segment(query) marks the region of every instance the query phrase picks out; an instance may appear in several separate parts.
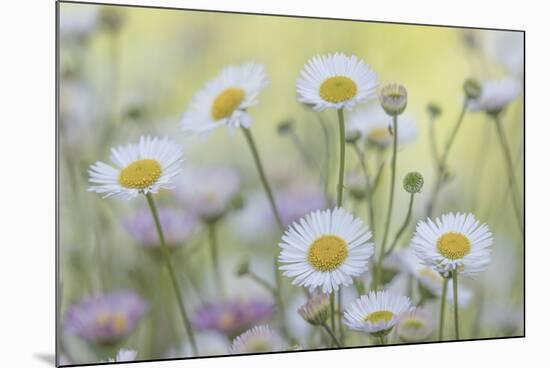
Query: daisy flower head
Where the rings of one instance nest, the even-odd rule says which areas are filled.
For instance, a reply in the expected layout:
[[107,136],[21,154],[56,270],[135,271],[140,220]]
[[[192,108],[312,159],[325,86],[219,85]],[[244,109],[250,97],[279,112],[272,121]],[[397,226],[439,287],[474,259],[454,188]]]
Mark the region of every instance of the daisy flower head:
[[411,301],[408,297],[394,294],[386,290],[372,291],[356,300],[344,313],[344,323],[351,329],[365,332],[377,336],[386,336],[398,322],[401,316],[405,313],[412,311]]
[[379,96],[380,104],[386,113],[391,116],[396,116],[402,114],[406,108],[407,104],[407,91],[405,87],[399,84],[391,83],[384,86],[381,90]]
[[[443,285],[444,279],[442,275],[433,268],[422,263],[413,250],[410,247],[398,253],[398,259],[404,270],[417,281],[420,293],[424,296],[430,298],[440,298],[443,292]],[[469,304],[473,296],[473,292],[469,289],[459,284],[458,287],[458,305],[463,307]],[[447,288],[446,298],[449,302],[453,302],[453,294],[451,288]]]
[[204,133],[211,131],[221,126],[226,126],[232,134],[239,127],[249,128],[252,123],[252,118],[246,110],[258,103],[258,95],[268,84],[263,65],[250,62],[240,65],[231,65],[226,67],[213,79],[205,83],[204,87],[194,96],[188,110],[184,113],[181,123],[182,129],[187,132]]
[[521,84],[518,80],[511,78],[504,78],[506,79],[499,80],[483,81],[481,89],[481,95],[476,99],[469,102],[469,109],[472,111],[484,111],[490,114],[498,114],[509,104],[515,100],[519,95],[521,91]]
[[[359,108],[350,113],[348,118],[347,127],[348,131],[355,131],[359,132],[364,140],[373,145],[381,148],[385,148],[389,146],[393,143],[393,139],[392,118],[386,114],[380,105],[373,105],[366,108]],[[399,118],[398,135],[398,145],[404,145],[410,143],[417,137],[418,130],[414,121],[409,115],[405,114]]]
[[453,269],[466,276],[474,275],[485,270],[490,262],[490,249],[493,241],[491,233],[486,225],[479,222],[473,214],[457,213],[447,213],[433,221],[429,219],[418,223],[415,234],[412,240],[412,247],[416,254],[425,265],[431,266],[447,278]]
[[284,349],[284,344],[282,338],[274,331],[269,327],[265,325],[260,326],[255,326],[234,339],[230,350],[231,354],[245,354],[249,353],[272,352],[280,351]]
[[360,219],[356,218],[341,208],[314,211],[292,224],[286,231],[279,245],[282,249],[279,257],[280,267],[286,277],[294,277],[293,284],[309,287],[310,289],[321,288],[323,294],[338,290],[341,285],[346,286],[352,284],[352,277],[358,276],[367,271],[368,259],[374,254],[374,247],[370,240],[372,235],[367,226],[364,225]]
[[255,324],[264,322],[272,317],[274,312],[274,304],[258,300],[252,300],[250,301],[232,301],[216,304],[210,304],[202,306],[192,320],[193,327],[198,331],[212,331],[219,332],[227,336],[231,339],[244,332]]
[[171,181],[180,173],[183,152],[181,147],[168,138],[148,137],[142,136],[137,144],[132,143],[127,145],[111,149],[111,159],[116,167],[107,164],[99,161],[89,168],[89,182],[93,184],[89,187],[89,191],[103,194],[104,198],[111,197],[120,197],[126,199],[133,199],[139,194],[157,193],[161,188],[172,189]]
[[431,335],[433,328],[433,324],[425,310],[417,309],[415,310],[404,314],[400,319],[397,325],[396,331],[399,338],[405,342],[419,342],[427,340]]
[[96,295],[85,299],[80,302],[69,307],[65,317],[65,327],[69,333],[76,335],[88,341],[107,344],[117,342],[131,333],[137,326],[148,307],[148,303],[137,294],[129,290],[121,290],[102,295]]
[[310,59],[301,71],[296,83],[296,87],[299,101],[311,105],[315,111],[322,111],[326,109],[345,109],[350,110],[356,105],[375,95],[378,84],[376,75],[366,63],[355,56],[348,56],[342,53],[336,53],[323,56],[316,56]]
[[328,294],[317,293],[310,297],[304,305],[300,306],[297,312],[304,320],[313,325],[323,325],[328,318],[330,314],[330,299]]

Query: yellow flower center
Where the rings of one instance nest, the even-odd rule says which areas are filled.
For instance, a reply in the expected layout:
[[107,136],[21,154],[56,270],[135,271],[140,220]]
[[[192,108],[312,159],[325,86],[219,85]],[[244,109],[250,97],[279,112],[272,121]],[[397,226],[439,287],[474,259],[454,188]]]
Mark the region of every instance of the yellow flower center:
[[314,241],[308,251],[308,260],[312,267],[321,272],[326,272],[334,270],[340,266],[346,259],[348,255],[347,244],[342,238],[332,235],[324,235]]
[[376,127],[371,130],[368,134],[368,139],[375,142],[383,142],[389,140],[391,137],[390,133],[388,128],[378,127]]
[[221,92],[215,99],[212,105],[211,111],[212,119],[217,120],[229,117],[241,103],[245,97],[245,93],[243,89],[236,87],[230,87]]
[[119,175],[119,182],[123,187],[133,189],[144,189],[152,185],[160,178],[162,171],[161,165],[158,161],[151,159],[143,159],[134,162],[127,166],[126,168],[122,169]]
[[235,323],[236,321],[236,317],[234,313],[228,312],[224,312],[226,313],[223,313],[219,321],[220,328],[223,330],[224,329],[228,329],[232,327]]
[[437,249],[442,256],[449,259],[453,260],[460,259],[464,257],[469,253],[471,249],[471,245],[469,239],[461,233],[453,232],[449,232],[442,235],[437,241]]
[[271,350],[271,347],[269,343],[265,340],[260,338],[256,338],[248,342],[247,347],[247,352],[251,353],[262,352],[266,352]]
[[424,322],[420,320],[410,318],[412,319],[407,319],[404,321],[403,322],[403,327],[414,330],[419,330],[423,328],[424,328]]
[[121,313],[102,313],[97,316],[96,320],[99,326],[106,328],[111,328],[115,334],[121,334],[125,332],[127,327],[127,321],[125,316]]
[[344,76],[337,76],[326,79],[321,85],[320,88],[320,96],[326,101],[333,103],[337,103],[349,100],[354,97],[357,93],[357,86],[355,82],[349,78]]
[[382,322],[386,322],[390,321],[393,317],[395,315],[391,312],[386,310],[379,310],[381,311],[376,311],[369,314],[365,317],[364,316],[364,321],[372,323]]

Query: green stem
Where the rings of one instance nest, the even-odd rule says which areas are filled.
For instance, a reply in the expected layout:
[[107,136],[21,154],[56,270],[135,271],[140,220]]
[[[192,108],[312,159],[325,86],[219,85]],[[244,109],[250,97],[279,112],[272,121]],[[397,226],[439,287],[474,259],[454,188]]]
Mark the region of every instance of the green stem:
[[281,231],[284,231],[284,226],[277,208],[273,194],[270,186],[264,171],[258,151],[251,133],[250,129],[244,128],[240,130],[242,130],[249,146],[251,150],[255,163],[258,172],[263,186],[269,201],[272,212]]
[[519,188],[516,181],[514,173],[514,166],[508,143],[501,123],[499,114],[493,114],[495,124],[501,145],[502,149],[504,153],[508,173],[509,183],[512,193],[512,201],[516,218],[522,235],[524,231],[523,226],[522,211],[520,202],[518,199]]
[[467,110],[469,99],[465,99],[460,113],[457,121],[454,127],[450,137],[446,145],[441,158],[438,169],[436,183],[434,187],[432,192],[431,199],[427,207],[427,217],[431,217],[436,206],[439,193],[444,183],[446,168],[447,160],[452,146],[457,136],[460,127],[464,119],[465,114]]
[[251,271],[248,271],[248,275],[256,282],[268,291],[276,296],[276,289],[271,285],[267,281]]
[[438,340],[442,342],[443,336],[444,326],[445,316],[444,318],[445,312],[446,298],[447,294],[448,284],[448,278],[444,278],[443,281],[440,309],[439,323],[439,327]]
[[331,337],[332,341],[336,347],[340,347],[342,346],[332,330],[331,329],[326,323],[323,323],[321,326],[323,327],[330,337]]
[[159,238],[162,252],[170,277],[182,319],[191,344],[192,349],[195,356],[199,355],[193,331],[184,306],[177,278],[173,267],[168,249],[166,245],[164,236],[155,203],[151,193],[146,194],[147,201],[151,211]]
[[342,298],[343,288],[339,288],[337,296],[337,325],[339,333],[340,339],[342,341],[344,341],[344,330],[342,324]]
[[429,130],[430,146],[433,160],[434,159],[436,170],[439,170],[440,164],[440,159],[438,150],[437,143],[435,136],[435,119],[433,116],[430,120],[429,125]]
[[372,187],[370,181],[370,179],[366,163],[363,155],[358,146],[356,142],[353,145],[353,146],[356,153],[361,166],[362,171],[365,179],[366,189],[367,208],[369,215],[370,228],[374,239],[375,230],[374,203],[373,202]]
[[392,150],[391,173],[390,191],[389,194],[388,206],[385,223],[383,237],[378,264],[377,264],[375,277],[374,282],[374,291],[377,287],[381,281],[382,271],[382,267],[385,254],[385,248],[388,236],[391,219],[392,216],[395,186],[395,182],[397,158],[398,132],[398,121],[397,116],[393,116],[393,145]]
[[455,335],[455,339],[458,340],[460,339],[459,332],[459,326],[458,305],[458,273],[456,269],[455,268],[452,272],[453,293],[454,311],[454,315]]
[[380,345],[386,345],[386,336],[384,336],[380,335],[382,336],[377,336],[379,337]]
[[343,109],[338,109],[339,130],[340,150],[340,157],[339,170],[337,192],[337,207],[341,207],[343,200],[343,189],[345,162],[345,129],[344,114]]
[[333,291],[330,295],[330,309],[331,315],[330,319],[331,327],[332,330],[335,330],[335,300],[334,293]]
[[218,248],[216,222],[210,222],[207,227],[208,227],[208,232],[210,248],[212,260],[213,272],[219,290],[222,294],[225,294],[225,289],[222,276],[221,271],[218,254]]
[[414,201],[414,193],[411,193],[409,202],[408,209],[404,223],[402,225],[395,236],[395,237],[389,248],[385,254],[385,257],[389,255],[394,249],[398,242],[400,238],[406,229],[409,223],[411,218],[413,205]]

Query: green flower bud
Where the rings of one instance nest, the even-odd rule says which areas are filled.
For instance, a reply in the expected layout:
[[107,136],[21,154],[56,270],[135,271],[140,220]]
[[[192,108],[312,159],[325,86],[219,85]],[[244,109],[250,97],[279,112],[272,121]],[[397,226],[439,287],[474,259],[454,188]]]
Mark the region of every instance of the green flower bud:
[[481,85],[477,80],[470,78],[464,82],[463,89],[465,94],[468,99],[477,99],[481,95],[482,89]]
[[438,104],[431,102],[433,103],[429,103],[427,107],[428,112],[433,118],[437,117],[442,114],[440,113],[442,112],[441,108]]
[[239,264],[236,271],[237,275],[237,276],[241,277],[246,275],[249,273],[250,267],[250,262],[248,258],[244,258]]
[[420,192],[423,186],[424,182],[423,176],[420,173],[416,172],[409,172],[405,177],[403,181],[403,186],[405,190],[409,193],[414,194]]
[[283,136],[286,135],[292,131],[294,125],[294,121],[292,120],[286,120],[282,122],[277,126],[277,131],[279,135]]

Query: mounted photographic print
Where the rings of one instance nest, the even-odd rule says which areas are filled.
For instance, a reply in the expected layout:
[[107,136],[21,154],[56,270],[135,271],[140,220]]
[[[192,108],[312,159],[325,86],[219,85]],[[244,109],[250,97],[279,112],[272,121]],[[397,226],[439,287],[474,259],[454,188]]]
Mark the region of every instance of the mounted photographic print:
[[57,2],[57,364],[61,366],[368,347],[524,336],[524,32],[518,31],[145,7],[62,2]]

